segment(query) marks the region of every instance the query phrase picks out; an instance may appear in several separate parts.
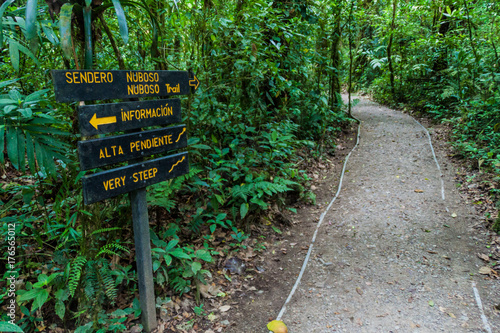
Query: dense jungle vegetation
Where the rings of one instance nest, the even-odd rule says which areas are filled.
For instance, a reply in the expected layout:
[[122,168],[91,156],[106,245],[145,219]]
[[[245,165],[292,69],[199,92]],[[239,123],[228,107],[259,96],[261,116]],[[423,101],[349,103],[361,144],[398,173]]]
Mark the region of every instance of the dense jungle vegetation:
[[[148,188],[155,290],[160,302],[175,294],[191,294],[198,299],[197,286],[210,278],[210,265],[219,255],[212,242],[225,237],[225,254],[242,249],[254,224],[269,224],[279,232],[275,217],[299,200],[314,203],[314,195],[308,191],[308,175],[303,162],[334,153],[336,137],[349,122],[351,105],[342,105],[341,92],[366,92],[379,102],[415,110],[453,126],[453,142],[458,152],[492,177],[491,196],[500,203],[498,184],[500,173],[500,41],[499,2],[495,0],[288,0],[174,0],[170,1],[132,0],[2,0],[0,7],[0,194],[1,244],[0,321],[7,322],[9,253],[15,253],[17,325],[27,332],[63,329],[80,332],[121,332],[140,312],[129,199],[127,194],[88,206],[83,205],[81,177],[92,172],[80,172],[76,144],[80,139],[76,103],[56,103],[50,69],[191,70],[202,81],[197,93],[182,98],[183,121],[189,132],[190,174]],[[15,243],[9,244],[9,225],[15,225]]]

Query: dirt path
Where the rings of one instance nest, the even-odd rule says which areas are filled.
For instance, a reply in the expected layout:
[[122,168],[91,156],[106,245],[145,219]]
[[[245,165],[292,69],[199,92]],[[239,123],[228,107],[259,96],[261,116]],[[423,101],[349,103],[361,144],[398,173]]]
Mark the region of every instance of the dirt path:
[[[326,215],[317,237],[306,271],[282,318],[291,333],[355,332],[500,332],[500,317],[493,307],[500,302],[500,289],[497,280],[487,280],[477,272],[484,264],[475,255],[484,249],[484,241],[476,237],[471,227],[480,221],[459,196],[453,181],[453,170],[448,170],[446,157],[436,154],[444,174],[442,178],[434,160],[426,132],[409,116],[363,99],[354,109],[354,115],[361,120],[360,143],[349,159],[340,195]],[[238,333],[265,332],[266,317],[276,317],[295,281],[287,281],[285,290],[275,290],[270,285],[268,292],[272,300],[266,299],[261,306],[253,305],[253,311],[265,310],[260,316],[252,314],[228,331]],[[296,278],[301,257],[288,260]],[[443,197],[441,178],[443,179],[445,201]],[[478,305],[478,301],[482,302],[484,314]],[[239,308],[244,313],[251,308]]]

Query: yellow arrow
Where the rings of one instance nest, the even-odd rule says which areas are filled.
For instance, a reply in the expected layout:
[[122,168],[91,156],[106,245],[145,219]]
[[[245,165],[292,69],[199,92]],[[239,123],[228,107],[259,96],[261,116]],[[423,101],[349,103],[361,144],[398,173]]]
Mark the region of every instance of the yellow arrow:
[[199,85],[199,81],[195,75],[193,80],[189,80],[189,85],[194,87],[195,91],[197,89]]
[[96,114],[95,113],[89,122],[97,131],[99,125],[102,125],[116,123],[116,116],[106,117],[101,118],[97,118]]

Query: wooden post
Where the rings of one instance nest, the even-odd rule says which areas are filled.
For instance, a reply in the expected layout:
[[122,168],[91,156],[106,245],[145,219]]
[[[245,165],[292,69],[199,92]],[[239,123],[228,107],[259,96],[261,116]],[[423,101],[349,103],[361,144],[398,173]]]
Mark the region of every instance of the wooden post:
[[139,283],[139,293],[142,312],[142,322],[144,331],[148,333],[155,329],[157,325],[156,318],[155,300],[154,291],[153,275],[149,228],[149,222],[146,197],[146,188],[142,188],[129,193],[131,203],[133,224],[136,255],[136,260]]

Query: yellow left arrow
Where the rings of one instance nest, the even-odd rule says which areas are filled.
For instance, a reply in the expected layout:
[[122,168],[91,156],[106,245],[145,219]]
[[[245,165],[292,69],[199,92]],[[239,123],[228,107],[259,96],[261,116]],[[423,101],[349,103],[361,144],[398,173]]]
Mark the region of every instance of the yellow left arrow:
[[99,125],[102,125],[116,123],[116,116],[107,117],[97,118],[96,114],[95,113],[89,122],[97,131]]

